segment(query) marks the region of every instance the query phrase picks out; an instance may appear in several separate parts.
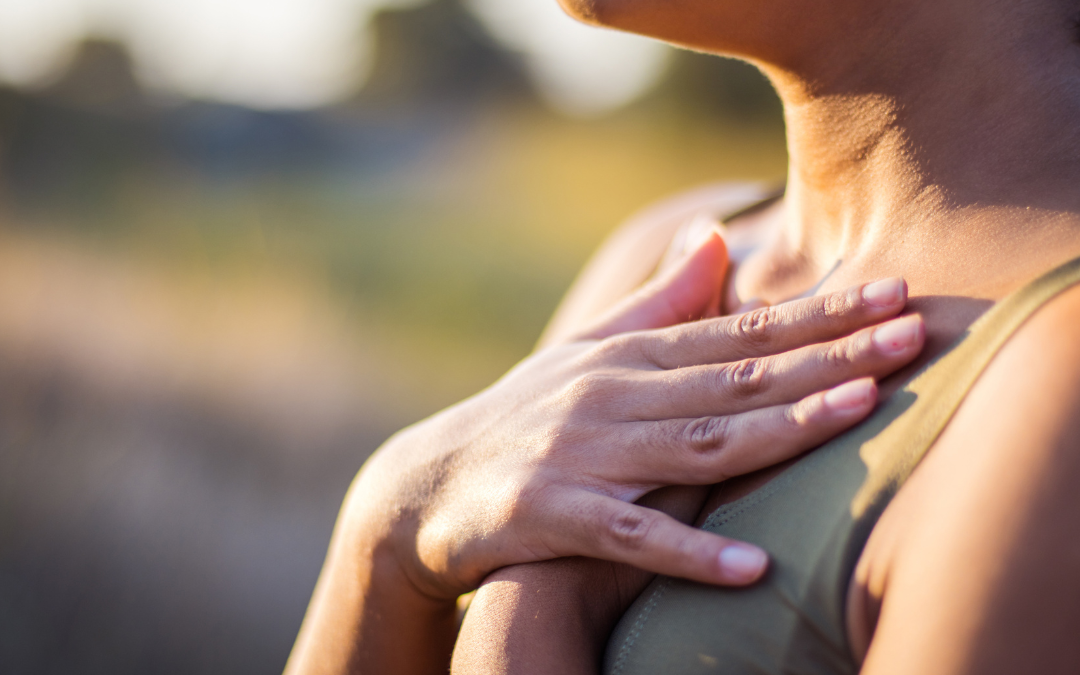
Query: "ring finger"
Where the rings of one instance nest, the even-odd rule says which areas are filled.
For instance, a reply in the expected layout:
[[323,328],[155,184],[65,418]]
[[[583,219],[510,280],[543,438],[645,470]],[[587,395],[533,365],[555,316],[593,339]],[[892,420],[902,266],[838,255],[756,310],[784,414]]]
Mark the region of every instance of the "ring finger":
[[863,378],[812,395],[795,403],[769,407],[739,414],[633,423],[624,442],[629,457],[608,478],[612,485],[638,484],[645,493],[654,487],[669,484],[708,485],[785,461],[817,446],[865,418],[873,408],[878,393],[872,378]]

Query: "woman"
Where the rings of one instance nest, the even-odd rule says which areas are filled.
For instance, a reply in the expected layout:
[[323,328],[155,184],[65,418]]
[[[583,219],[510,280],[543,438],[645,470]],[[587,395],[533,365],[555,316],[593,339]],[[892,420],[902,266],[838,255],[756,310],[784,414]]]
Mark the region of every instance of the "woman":
[[922,321],[912,316],[865,328],[899,313],[907,298],[903,280],[890,279],[747,314],[673,326],[662,330],[638,330],[716,311],[727,252],[717,233],[711,230],[675,267],[631,296],[583,333],[560,340],[525,360],[491,388],[393,437],[360,470],[342,509],[324,569],[287,669],[288,673],[433,672],[446,670],[457,630],[455,600],[494,571],[513,564],[582,554],[715,584],[749,584],[761,576],[767,557],[759,549],[694,529],[655,509],[666,508],[688,521],[702,504],[702,491],[658,490],[667,485],[706,485],[792,457],[865,418],[877,398],[874,380],[912,361],[923,345]]
[[[434,668],[453,636],[445,598],[496,568],[469,608],[454,655],[455,669],[512,671],[903,673],[1075,672],[1080,656],[1073,637],[1080,618],[1075,484],[1080,470],[1080,368],[1078,266],[1065,264],[1080,254],[1080,52],[1077,3],[1054,0],[917,0],[792,2],[788,0],[581,0],[566,8],[582,20],[751,60],[771,78],[785,105],[791,163],[785,197],[730,222],[733,236],[756,245],[730,280],[731,296],[777,302],[814,291],[818,308],[856,307],[858,294],[829,295],[876,278],[904,276],[925,326],[925,349],[914,366],[944,355],[910,383],[910,368],[882,382],[882,395],[898,392],[869,421],[784,468],[724,482],[703,507],[696,490],[652,491],[664,485],[707,484],[799,454],[864,417],[874,390],[855,381],[831,397],[815,394],[780,418],[775,406],[859,375],[887,376],[911,361],[923,345],[922,323],[906,318],[884,325],[877,348],[866,329],[823,348],[820,343],[879,320],[898,305],[829,331],[801,326],[755,353],[753,333],[721,349],[703,348],[702,330],[800,314],[795,304],[768,310],[590,342],[558,342],[487,393],[487,404],[450,412],[449,432],[428,421],[405,445],[430,446],[544,448],[525,464],[566,470],[538,489],[429,497],[468,474],[453,452],[407,494],[370,499],[381,517],[344,515],[293,661],[298,673],[324,655],[328,673],[368,667]],[[612,296],[622,269],[648,267],[669,224],[660,221],[638,247],[614,245],[584,278],[553,334],[599,337],[711,312],[698,266],[723,260],[715,235],[593,329],[581,321]],[[610,401],[635,400],[633,420],[708,419],[685,428],[719,430],[724,452],[705,469],[691,452],[605,454],[614,427],[548,426],[542,417],[490,414],[494,401],[593,400],[593,418],[576,407],[562,420],[611,419]],[[705,527],[692,534],[651,511],[606,511],[585,499],[570,517],[524,518],[566,511],[533,506],[550,485],[566,485],[584,457],[591,463],[578,487],[629,502],[649,492],[654,504]],[[413,562],[389,566],[424,591],[380,604],[368,571],[394,538],[378,529],[407,533]],[[666,369],[663,388],[625,387],[632,353]],[[634,568],[568,556],[581,554],[704,583],[658,579],[619,620],[649,579]],[[411,518],[463,545],[426,553],[424,527],[400,527]],[[767,575],[750,550],[718,535],[762,543],[774,561]],[[732,390],[703,389],[693,376],[742,388],[739,406],[720,410]],[[488,530],[445,515],[447,504],[466,504]],[[552,438],[588,440],[552,464]],[[809,355],[827,360],[846,354],[833,382]],[[621,447],[662,447],[647,435],[631,435]],[[567,374],[567,380],[528,380],[532,371]],[[582,385],[569,363],[597,370]],[[759,582],[738,592],[706,584]],[[747,371],[741,357],[772,353]],[[493,428],[502,430],[494,444],[476,442]],[[790,436],[778,419],[804,421]],[[560,400],[524,393],[570,391]],[[677,298],[685,302],[676,314],[661,315]],[[445,574],[463,560],[468,571]]]
[[[1077,672],[1080,667],[1080,559],[1076,555],[1080,502],[1073,487],[1080,476],[1080,292],[1075,287],[1080,249],[1080,29],[1080,3],[1055,0],[888,0],[879,3],[710,0],[597,0],[568,7],[583,20],[646,34],[702,50],[735,54],[757,63],[774,83],[785,105],[791,162],[786,196],[750,226],[760,245],[734,276],[737,295],[775,300],[799,294],[826,275],[821,292],[869,278],[903,273],[929,337],[922,360],[945,353],[862,426],[810,454],[763,488],[770,475],[729,483],[711,496],[699,520],[707,530],[760,543],[774,556],[774,570],[752,590],[735,592],[665,579],[655,581],[607,636],[637,589],[617,588],[601,564],[582,560],[503,569],[481,590],[467,617],[455,661],[458,671],[546,669],[614,672],[911,673]],[[906,377],[903,373],[883,383],[883,393],[895,391]],[[978,325],[971,321],[999,300]]]

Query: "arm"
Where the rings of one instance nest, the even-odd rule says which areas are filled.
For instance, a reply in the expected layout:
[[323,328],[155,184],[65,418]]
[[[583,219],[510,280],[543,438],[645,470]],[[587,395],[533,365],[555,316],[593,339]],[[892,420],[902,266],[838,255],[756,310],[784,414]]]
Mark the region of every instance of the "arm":
[[[343,505],[324,567],[286,670],[290,673],[330,673],[365,672],[425,673],[445,671],[457,630],[455,593],[470,590],[467,582],[456,589],[435,587],[407,572],[410,560],[403,564],[394,550],[394,529],[402,527],[400,515],[393,513],[413,500],[420,511],[426,494],[441,478],[418,464],[419,486],[394,491],[394,470],[380,470],[395,462],[379,461],[386,455],[410,455],[409,446],[437,445],[438,439],[424,440],[423,428],[437,426],[438,417],[392,438],[357,476]],[[673,288],[653,288],[662,295],[673,290],[690,306],[706,304],[720,282],[724,262],[722,245],[718,240],[693,256],[685,273],[672,276]],[[626,311],[613,317],[615,321],[670,304],[651,300],[647,291],[629,299],[622,293],[610,303],[624,302]],[[616,331],[617,327],[605,326],[598,313],[589,317],[589,323],[574,326],[579,334],[589,329],[597,338]],[[470,416],[482,427],[485,416],[479,411],[457,415],[462,420],[437,436],[453,436],[454,427],[467,427]],[[600,255],[602,266],[617,263],[611,252],[628,253],[625,247],[617,242]],[[405,558],[417,557],[406,545]],[[533,383],[526,388],[538,391],[541,383]]]
[[[380,496],[381,487],[368,470],[358,475],[342,509],[326,561],[287,668],[287,673],[338,673],[363,671],[365,665],[378,672],[421,673],[445,671],[457,632],[455,605],[451,596],[439,598],[419,591],[387,549],[389,534],[385,516],[368,507],[382,501],[396,501],[393,495]],[[650,208],[624,225],[600,248],[569,293],[541,340],[541,348],[597,328],[596,322],[634,293],[657,267],[673,235],[690,214],[700,210],[719,197],[729,196],[722,186],[680,196]],[[695,304],[707,304],[721,278],[709,270],[685,276],[691,282],[678,284],[672,289],[693,313]],[[631,321],[643,322],[639,311],[656,305],[645,300],[631,310]],[[642,327],[665,324],[663,319],[647,318]],[[717,268],[723,261],[707,257],[701,262]],[[625,568],[636,581],[642,573]],[[600,326],[601,333],[618,331]],[[528,569],[527,565],[504,569]]]
[[936,445],[887,510],[872,537],[857,574],[872,596],[880,598],[880,618],[863,670],[864,675],[914,674],[937,675],[1077,672],[1080,653],[1080,445],[1080,289],[1072,289],[1039,312],[1010,341],[986,371]]
[[[608,636],[626,609],[655,575],[636,568],[596,559],[576,557],[502,568],[487,578],[471,602],[454,649],[452,671],[455,675],[486,673],[561,673],[567,675],[594,675],[599,672]],[[639,503],[658,509],[686,523],[692,522],[703,504],[707,488],[681,486],[662,489],[647,495]]]
[[[455,673],[564,672],[571,673],[595,673],[599,668],[607,638],[618,619],[653,576],[639,569],[588,558],[577,558],[551,563],[538,563],[501,569],[488,578],[474,598],[464,621],[455,649],[452,668]],[[685,523],[693,522],[702,507],[706,493],[705,489],[683,486],[650,493],[638,503],[664,512]]]
[[[902,281],[883,281],[884,294],[867,293],[868,286],[761,310],[749,318],[724,317],[622,334],[612,329],[629,316],[662,316],[686,300],[680,289],[702,289],[703,306],[719,285],[725,248],[715,234],[579,339],[538,351],[486,390],[396,435],[374,454],[360,472],[340,516],[333,545],[288,667],[288,673],[426,672],[445,669],[455,597],[477,587],[492,571],[506,566],[562,557],[587,556],[708,583],[745,585],[764,572],[765,552],[688,526],[667,515],[632,503],[665,485],[709,484],[783,461],[851,426],[871,411],[876,394],[872,379],[909,363],[921,349],[921,336],[896,349],[881,349],[872,337],[878,328],[866,328],[896,315],[906,302]],[[890,322],[915,328],[910,317]]]
[[449,654],[457,631],[456,608],[452,598],[421,592],[389,549],[391,534],[385,524],[392,520],[370,507],[379,503],[379,485],[372,485],[362,472],[350,490],[340,515],[324,566],[301,630],[285,670],[286,675],[330,675],[348,673],[445,673],[449,664]]
[[[502,568],[489,577],[471,600],[454,653],[454,673],[539,672],[597,673],[608,635],[624,611],[655,575],[636,568],[596,559],[578,557]],[[580,274],[547,327],[539,344],[543,348],[579,331],[640,289],[649,277],[665,268],[701,234],[696,230],[722,212],[729,212],[765,196],[760,187],[751,185],[713,185],[686,192],[654,205],[633,216],[603,244]],[[646,495],[639,503],[659,510],[684,523],[692,523],[706,501],[708,486],[675,486]],[[684,320],[684,316],[644,317],[639,313],[626,321],[630,329],[634,324],[663,325]],[[755,224],[738,232],[744,245],[758,237]],[[690,287],[678,290],[678,296],[692,298],[701,294]]]
[[[608,633],[623,612],[654,576],[640,569],[596,559],[577,557],[501,568],[489,577],[471,599],[454,654],[454,673],[534,672],[597,673]],[[732,208],[732,203],[747,200],[746,190],[719,185],[684,193],[654,205],[629,219],[605,242],[588,263],[560,305],[538,344],[542,348],[581,331],[641,288],[648,278],[669,264],[670,259],[689,244],[688,229],[696,217]],[[706,486],[676,486],[646,495],[639,503],[662,511],[687,524],[693,521],[709,492]],[[681,317],[631,317],[628,322],[662,325],[680,321]],[[691,289],[680,289],[679,295],[692,298],[700,294]]]

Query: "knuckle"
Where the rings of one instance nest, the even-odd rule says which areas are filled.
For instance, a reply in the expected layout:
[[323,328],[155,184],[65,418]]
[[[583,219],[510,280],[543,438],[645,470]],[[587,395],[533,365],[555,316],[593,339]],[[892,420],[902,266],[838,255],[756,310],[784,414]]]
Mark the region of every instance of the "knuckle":
[[523,481],[515,485],[509,485],[497,499],[500,511],[505,514],[507,523],[520,524],[533,524],[549,520],[554,509],[553,504],[558,504],[558,498],[553,495],[553,486],[548,483],[539,481],[535,478]]
[[822,361],[825,366],[831,368],[845,368],[851,366],[855,357],[853,346],[848,340],[839,340],[827,345],[822,353]]
[[592,401],[610,396],[614,383],[614,379],[610,374],[603,371],[590,371],[573,379],[568,387],[570,399],[577,401]]
[[769,343],[773,332],[772,328],[775,318],[774,311],[770,308],[759,308],[743,314],[730,323],[730,329],[732,333],[732,337],[743,342],[749,343],[753,346],[764,346]]
[[633,353],[636,349],[637,340],[632,335],[624,334],[620,334],[605,338],[597,343],[593,350],[594,357],[602,361],[619,360],[625,357],[629,353]]
[[583,414],[591,414],[600,411],[609,411],[616,410],[634,395],[634,383],[618,370],[598,369],[582,374],[571,380],[564,391],[565,409]]
[[717,384],[723,393],[741,398],[747,398],[757,395],[763,390],[765,385],[766,365],[762,359],[754,358],[749,358],[723,366],[719,370],[719,380]]
[[670,357],[670,345],[665,343],[663,339],[652,338],[639,340],[637,348],[642,360],[649,368],[658,369],[664,369],[664,363],[672,360]]
[[510,497],[507,501],[507,519],[511,522],[521,522],[530,520],[535,514],[537,510],[543,510],[544,490],[537,485],[528,482],[524,485],[515,486],[510,492]]
[[713,416],[693,420],[684,428],[685,441],[688,446],[698,454],[715,454],[723,452],[729,444],[731,427],[729,418],[721,416]]
[[653,520],[644,513],[636,509],[620,511],[612,515],[604,525],[604,533],[611,543],[619,548],[633,550],[642,550],[648,543],[650,533],[653,527]]
[[849,303],[843,294],[830,293],[815,299],[816,304],[815,309],[815,313],[822,319],[827,321],[837,319],[845,315],[849,307]]
[[658,334],[651,332],[636,332],[618,336],[620,345],[618,357],[623,364],[628,362],[649,367],[659,368],[664,359],[665,354],[670,348],[670,342],[664,334]]
[[812,417],[806,405],[800,404],[789,405],[782,411],[782,423],[794,432],[807,431],[813,426],[812,421]]

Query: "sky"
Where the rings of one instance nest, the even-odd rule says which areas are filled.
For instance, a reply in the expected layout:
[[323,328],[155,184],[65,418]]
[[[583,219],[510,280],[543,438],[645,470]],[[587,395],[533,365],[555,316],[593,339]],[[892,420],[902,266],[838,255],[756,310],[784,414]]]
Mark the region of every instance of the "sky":
[[[375,12],[382,8],[416,6],[427,0],[0,0],[0,81],[26,86],[43,83],[61,72],[79,41],[87,36],[117,39],[129,46],[141,83],[166,94],[234,103],[265,109],[302,109],[318,107],[350,96],[361,86],[370,67],[372,40],[365,27]],[[523,55],[535,86],[550,104],[565,113],[582,116],[600,115],[632,101],[653,86],[663,74],[670,53],[667,47],[647,39],[579,25],[561,12],[555,0],[466,0],[466,4],[499,42]]]

